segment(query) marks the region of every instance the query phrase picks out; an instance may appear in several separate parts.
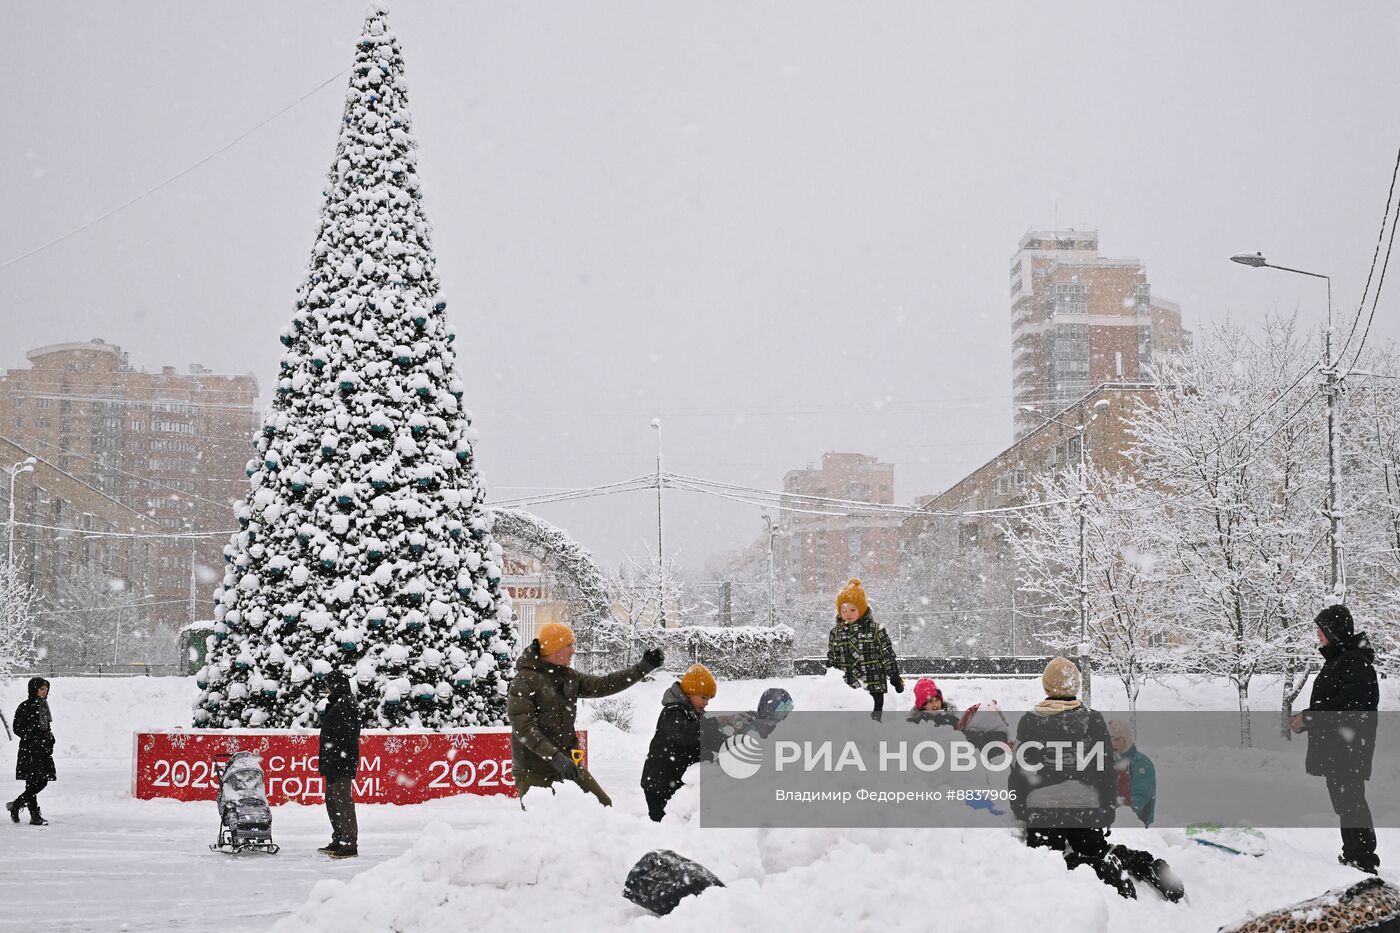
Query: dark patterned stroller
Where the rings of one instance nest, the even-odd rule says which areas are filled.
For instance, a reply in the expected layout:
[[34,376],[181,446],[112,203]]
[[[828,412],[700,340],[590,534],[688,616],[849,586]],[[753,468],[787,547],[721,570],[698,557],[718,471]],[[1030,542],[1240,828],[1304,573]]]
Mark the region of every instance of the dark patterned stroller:
[[264,786],[264,773],[259,759],[253,752],[239,751],[227,757],[216,799],[221,820],[217,843],[210,846],[211,850],[233,854],[244,851],[257,851],[275,854],[281,848],[271,841],[271,812]]

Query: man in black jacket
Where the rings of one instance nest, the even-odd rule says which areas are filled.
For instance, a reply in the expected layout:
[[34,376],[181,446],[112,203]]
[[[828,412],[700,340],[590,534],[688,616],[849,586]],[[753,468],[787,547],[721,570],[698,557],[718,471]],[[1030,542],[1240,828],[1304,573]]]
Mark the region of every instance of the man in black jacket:
[[1079,703],[1080,674],[1075,664],[1059,656],[1048,664],[1041,679],[1047,698],[1021,717],[1016,728],[1017,761],[1009,776],[1013,813],[1026,829],[1026,845],[1060,850],[1069,869],[1085,864],[1125,898],[1137,898],[1131,877],[1150,884],[1169,901],[1179,901],[1185,892],[1165,861],[1153,858],[1150,853],[1107,843],[1108,829],[1114,822],[1117,784],[1110,734],[1103,715]]
[[1340,819],[1343,850],[1338,861],[1374,875],[1379,868],[1373,819],[1365,795],[1365,782],[1370,777],[1376,737],[1379,694],[1372,647],[1365,633],[1355,633],[1353,617],[1343,604],[1326,607],[1315,619],[1324,665],[1314,681],[1309,707],[1290,721],[1294,733],[1308,731],[1307,774],[1324,777],[1334,811]]
[[358,768],[361,723],[348,676],[340,671],[332,671],[325,680],[329,696],[322,718],[318,762],[318,770],[324,779],[326,805],[332,828],[333,842],[317,851],[334,858],[357,857],[358,830],[352,791],[352,782]]
[[42,814],[36,797],[50,782],[57,779],[53,755],[55,740],[52,730],[52,720],[47,701],[50,685],[48,681],[38,676],[28,682],[28,699],[20,704],[14,715],[14,731],[20,740],[16,763],[16,779],[25,782],[25,791],[15,800],[5,805],[11,820],[18,824],[20,810],[27,807],[32,825],[48,825]]

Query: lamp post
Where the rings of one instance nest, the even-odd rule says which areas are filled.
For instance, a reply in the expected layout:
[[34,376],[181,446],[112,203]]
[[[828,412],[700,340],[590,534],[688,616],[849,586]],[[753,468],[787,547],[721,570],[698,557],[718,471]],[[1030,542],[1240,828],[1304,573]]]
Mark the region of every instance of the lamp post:
[[16,519],[15,504],[15,486],[18,475],[33,472],[37,461],[35,457],[31,456],[19,462],[14,464],[8,469],[9,477],[8,522],[8,562],[13,568]]
[[774,561],[774,539],[776,532],[775,525],[771,515],[766,510],[762,516],[767,529],[768,607],[769,624],[770,628],[775,627],[775,584]]
[[1323,390],[1327,403],[1328,476],[1326,507],[1329,524],[1330,576],[1329,583],[1333,593],[1339,601],[1345,598],[1345,583],[1342,572],[1341,549],[1339,542],[1340,520],[1337,509],[1338,480],[1337,405],[1341,381],[1332,359],[1332,340],[1333,320],[1331,279],[1327,275],[1269,263],[1262,253],[1241,253],[1230,257],[1231,261],[1256,268],[1269,268],[1325,280],[1327,293],[1327,324],[1324,333],[1322,374],[1324,378]]
[[1075,431],[1079,439],[1078,479],[1080,488],[1078,498],[1078,607],[1080,623],[1080,637],[1077,651],[1082,675],[1084,702],[1086,706],[1092,706],[1090,650],[1087,631],[1088,601],[1086,531],[1089,493],[1087,478],[1087,427],[1111,406],[1108,399],[1100,399],[1094,403],[1088,423],[1082,420],[1079,425],[1073,425],[1043,413],[1034,406],[1020,406],[1021,411],[1038,416],[1048,423],[1054,423]]
[[665,571],[664,560],[662,496],[663,484],[663,464],[661,422],[659,418],[655,418],[649,423],[657,434],[656,482],[657,488],[657,530],[658,552],[658,602],[659,624],[662,629],[666,627],[665,588]]

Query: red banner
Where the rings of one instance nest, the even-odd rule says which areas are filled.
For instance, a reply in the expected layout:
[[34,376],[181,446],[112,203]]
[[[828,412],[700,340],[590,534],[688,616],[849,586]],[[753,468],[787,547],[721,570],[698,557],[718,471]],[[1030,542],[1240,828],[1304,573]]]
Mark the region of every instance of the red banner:
[[[317,771],[319,740],[315,731],[269,730],[174,730],[134,734],[132,792],[137,799],[169,798],[188,801],[215,799],[225,757],[237,751],[254,751],[263,763],[268,801],[275,805],[290,801],[316,805],[324,802],[324,781]],[[361,735],[359,768],[353,783],[355,800],[364,803],[410,804],[458,794],[514,795],[509,728],[485,728],[442,732],[390,732],[365,730]],[[587,732],[578,730],[579,744],[586,758]]]

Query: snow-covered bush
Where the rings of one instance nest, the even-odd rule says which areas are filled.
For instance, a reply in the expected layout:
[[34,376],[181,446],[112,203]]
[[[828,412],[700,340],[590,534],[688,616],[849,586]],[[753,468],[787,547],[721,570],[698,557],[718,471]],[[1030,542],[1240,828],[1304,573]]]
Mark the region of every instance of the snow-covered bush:
[[634,627],[614,622],[599,627],[600,640],[609,646],[607,667],[617,667],[635,661],[644,647],[659,646],[666,656],[665,669],[681,672],[694,663],[703,663],[720,679],[746,679],[793,676],[795,633],[788,626],[715,628],[695,626],[670,628]]
[[226,572],[215,593],[213,643],[194,716],[196,726],[307,727],[315,722],[319,685],[331,670],[343,670],[356,681],[365,726],[434,728],[502,724],[515,632],[510,602],[500,583],[504,565],[474,460],[475,431],[463,403],[452,330],[446,322],[417,172],[417,155],[404,82],[404,61],[381,4],[373,4],[358,43],[337,149],[330,171],[318,233],[290,326],[282,331],[281,374],[247,468],[251,490],[235,512],[240,528],[225,549]]
[[591,710],[594,720],[608,722],[624,732],[631,732],[635,706],[633,700],[624,694],[609,696],[585,701],[585,705]]

